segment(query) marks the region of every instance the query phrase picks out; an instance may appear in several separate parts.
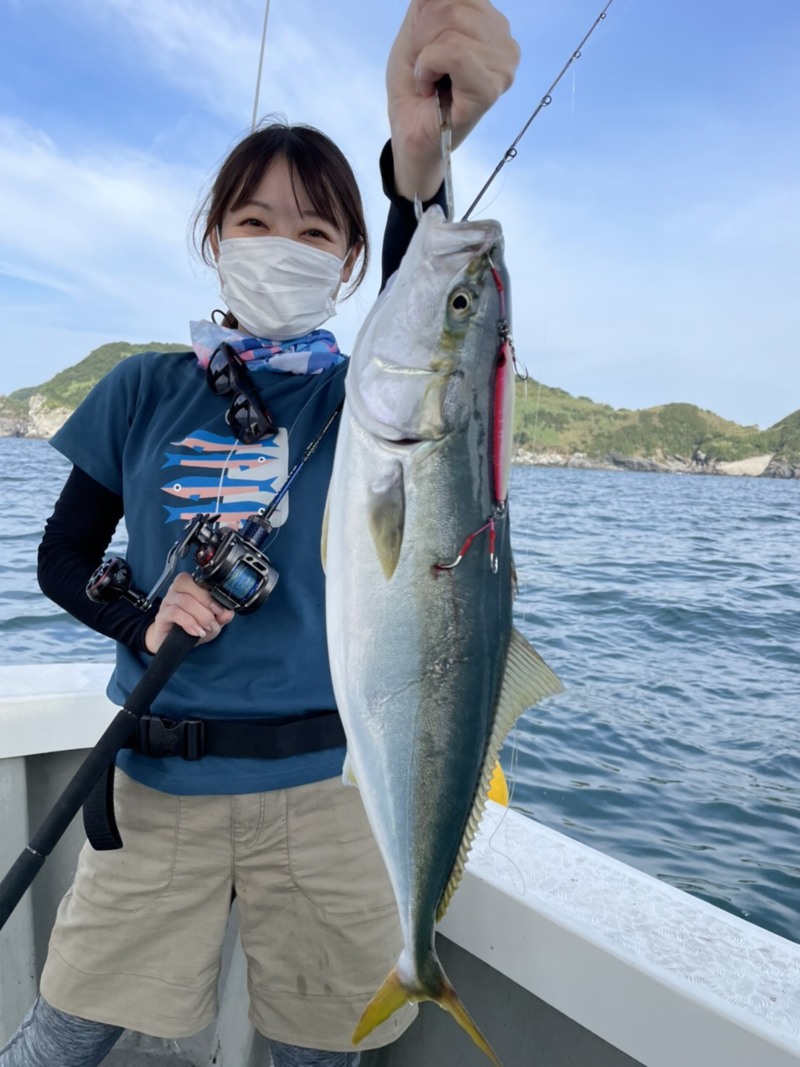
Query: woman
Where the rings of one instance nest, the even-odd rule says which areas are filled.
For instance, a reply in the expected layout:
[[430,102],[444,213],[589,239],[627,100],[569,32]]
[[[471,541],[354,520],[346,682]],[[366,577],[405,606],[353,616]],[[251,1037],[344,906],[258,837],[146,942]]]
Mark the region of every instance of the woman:
[[[357,1065],[350,1038],[361,1011],[397,956],[400,944],[392,895],[356,791],[341,788],[342,745],[327,663],[318,539],[336,437],[330,429],[274,513],[265,549],[279,578],[267,602],[253,616],[236,616],[182,571],[159,602],[146,614],[127,602],[97,606],[83,591],[124,514],[129,536],[128,561],[139,589],[155,586],[169,549],[197,515],[213,512],[234,528],[268,504],[343,400],[346,363],[330,333],[319,329],[345,290],[359,285],[367,268],[368,242],[358,188],[345,158],[327,138],[310,128],[271,125],[245,137],[224,162],[199,221],[201,252],[216,266],[227,311],[221,323],[193,323],[194,352],[130,356],[100,383],[52,442],[74,463],[39,550],[43,591],[90,626],[118,640],[117,665],[107,691],[121,705],[174,625],[199,638],[199,644],[155,699],[144,733],[119,757],[115,801],[123,847],[109,852],[84,847],[73,887],[61,904],[37,1002],[0,1057],[0,1067],[87,1067],[100,1063],[125,1027],[164,1038],[198,1032],[214,1017],[222,945],[232,899],[238,899],[254,1026],[268,1037],[276,1067]],[[519,56],[505,20],[486,0],[413,0],[391,52],[387,72],[391,140],[380,163],[391,206],[384,245],[384,279],[398,265],[415,225],[413,199],[440,198],[439,133],[433,86],[444,73],[452,80],[454,144],[461,140],[510,82]],[[365,1047],[385,1045],[410,1025],[414,1011],[406,1009],[370,1035]]]

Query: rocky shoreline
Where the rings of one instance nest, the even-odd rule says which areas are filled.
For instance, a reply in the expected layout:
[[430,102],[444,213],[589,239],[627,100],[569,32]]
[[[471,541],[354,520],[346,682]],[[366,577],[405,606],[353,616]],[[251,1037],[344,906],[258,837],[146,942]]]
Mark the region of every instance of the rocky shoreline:
[[[627,456],[617,452],[610,452],[602,456],[592,456],[582,453],[561,453],[554,451],[534,451],[522,446],[515,451],[513,463],[524,466],[565,467],[581,469],[630,471],[644,473],[659,473],[762,477],[800,480],[800,465],[791,463],[778,455],[764,454],[733,462],[726,462],[709,459],[697,453],[691,458],[674,455],[660,455],[656,457]],[[0,413],[0,437],[18,437],[48,440],[63,424],[71,413],[67,408],[53,408],[41,395],[35,395],[29,399],[27,412],[19,414]]]
[[747,458],[739,461],[727,462],[700,457],[689,459],[675,455],[652,457],[629,456],[616,452],[610,452],[603,456],[592,456],[582,453],[563,454],[555,451],[531,451],[523,447],[516,451],[514,458],[516,464],[529,466],[562,467],[581,469],[630,471],[644,473],[658,473],[760,477],[790,479],[800,479],[800,465],[790,463],[778,455],[766,454]]
[[72,412],[66,407],[53,407],[43,396],[36,394],[29,399],[26,411],[17,413],[12,411],[0,411],[0,437],[20,437],[37,439],[49,439],[60,429]]

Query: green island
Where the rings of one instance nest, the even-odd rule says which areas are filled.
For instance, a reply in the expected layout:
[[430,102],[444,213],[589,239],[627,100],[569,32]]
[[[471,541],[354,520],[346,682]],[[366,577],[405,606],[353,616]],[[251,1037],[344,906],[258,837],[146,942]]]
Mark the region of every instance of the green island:
[[[672,403],[641,410],[619,409],[531,380],[517,384],[515,423],[515,462],[526,464],[702,474],[741,474],[800,479],[800,410],[794,411],[768,429],[740,425],[689,403]],[[43,383],[0,396],[0,436],[50,437],[98,381],[121,360],[134,353],[146,351],[186,351],[186,345],[151,342],[147,344],[104,343],[79,362]]]

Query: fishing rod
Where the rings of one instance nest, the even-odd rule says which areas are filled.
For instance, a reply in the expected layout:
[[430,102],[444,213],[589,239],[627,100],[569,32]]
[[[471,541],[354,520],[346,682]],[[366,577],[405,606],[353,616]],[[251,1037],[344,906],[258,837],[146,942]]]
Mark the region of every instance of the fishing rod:
[[[269,506],[248,517],[240,530],[221,528],[218,515],[199,514],[185,526],[183,535],[168,551],[164,569],[152,590],[146,595],[132,588],[132,573],[127,561],[117,556],[105,560],[92,574],[85,590],[90,599],[100,604],[125,599],[142,611],[149,611],[162,587],[173,577],[180,561],[194,549],[195,568],[192,577],[202,587],[209,590],[216,601],[242,615],[251,614],[271,596],[279,576],[263,549],[274,527],[268,521],[343,409],[340,403],[306,448]],[[84,806],[84,822],[93,847],[107,849],[123,847],[112,816],[97,816],[97,811],[108,813],[107,798],[114,779],[108,776],[118,754],[150,711],[154,700],[200,639],[173,625],[124,704],[85,759],[37,831],[0,883],[0,931],[80,808]]]
[[251,132],[256,130],[257,122],[259,98],[263,67],[270,8],[270,0],[266,0],[261,41],[257,74],[251,126]]
[[50,812],[0,884],[0,930],[4,925],[25,892],[89,795],[99,784],[121,748],[133,732],[141,716],[147,713],[153,700],[200,639],[175,626],[167,636],[127,700],[78,769]]
[[540,112],[552,102],[552,94],[560,81],[573,62],[581,57],[581,50],[599,24],[604,20],[613,0],[609,0],[566,63],[528,119],[525,124],[469,207],[461,221],[467,221],[469,217],[505,164],[516,157],[518,144]]
[[[116,557],[104,561],[90,577],[85,593],[98,604],[126,599],[142,611],[148,611],[161,587],[173,576],[180,560],[195,548],[195,582],[209,590],[216,601],[244,616],[267,601],[279,577],[261,548],[272,528],[259,512],[246,521],[241,531],[220,529],[217,515],[199,515],[186,526],[183,537],[170,549],[164,570],[153,590],[146,596],[131,588],[132,573],[126,561]],[[88,831],[86,803],[107,811],[107,798],[114,779],[108,776],[118,754],[148,714],[154,700],[200,639],[173,625],[122,707],[79,767],[37,831],[0,883],[0,930],[82,806]],[[122,847],[112,816],[107,823],[91,816],[98,828],[90,838],[94,847],[104,849]]]

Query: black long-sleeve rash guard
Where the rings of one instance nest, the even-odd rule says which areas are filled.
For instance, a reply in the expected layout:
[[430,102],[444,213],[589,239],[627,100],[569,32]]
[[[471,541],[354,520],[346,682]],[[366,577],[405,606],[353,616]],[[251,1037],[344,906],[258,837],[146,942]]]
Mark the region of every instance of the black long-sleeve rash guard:
[[38,581],[43,592],[77,619],[97,631],[138,650],[145,651],[144,634],[157,612],[158,603],[146,614],[125,600],[100,605],[89,599],[85,591],[89,578],[101,562],[123,514],[123,499],[106,488],[78,467],[73,468],[56,503],[54,513],[47,521],[38,554]]
[[[47,596],[70,614],[93,629],[139,651],[146,651],[144,640],[146,630],[157,613],[158,601],[146,615],[129,602],[121,600],[107,604],[97,604],[89,599],[85,591],[89,578],[101,562],[124,512],[122,499],[77,467],[73,467],[56,504],[53,515],[47,521],[38,556],[38,578],[41,589]],[[381,153],[380,166],[384,191],[390,202],[382,249],[382,270],[381,291],[399,266],[418,223],[414,204],[397,194],[394,189],[394,162],[390,141]],[[423,210],[434,204],[445,206],[444,188],[433,199],[423,204]]]

